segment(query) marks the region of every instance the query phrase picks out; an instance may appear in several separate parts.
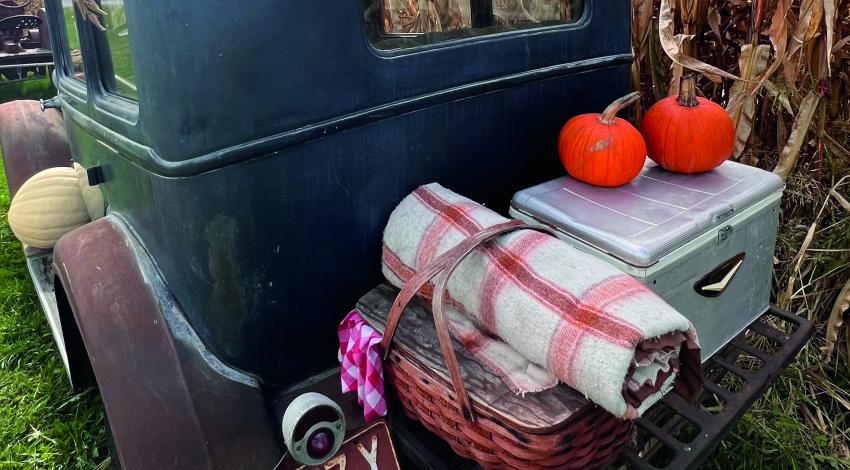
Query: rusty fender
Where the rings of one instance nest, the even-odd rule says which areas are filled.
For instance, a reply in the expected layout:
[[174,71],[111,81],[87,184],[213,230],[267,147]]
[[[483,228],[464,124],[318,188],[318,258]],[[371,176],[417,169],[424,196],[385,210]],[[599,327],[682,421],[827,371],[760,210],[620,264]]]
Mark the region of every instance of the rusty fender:
[[144,249],[119,216],[112,214],[68,234],[59,241],[54,250],[54,271],[69,301],[102,396],[120,460],[124,469],[272,468],[282,451],[257,380],[224,364],[208,351],[199,340]]
[[0,105],[0,143],[10,193],[13,197],[20,186],[35,173],[50,167],[69,166],[71,162],[71,155],[62,115],[55,109],[40,110],[39,102],[31,100],[17,100]]

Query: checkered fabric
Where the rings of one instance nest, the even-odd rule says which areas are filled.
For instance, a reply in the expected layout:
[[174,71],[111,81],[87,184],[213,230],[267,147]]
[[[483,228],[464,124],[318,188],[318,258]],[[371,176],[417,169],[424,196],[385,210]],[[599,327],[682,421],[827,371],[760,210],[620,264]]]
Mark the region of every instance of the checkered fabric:
[[357,311],[353,309],[338,326],[339,348],[339,357],[341,364],[341,379],[342,391],[346,393],[356,390],[359,403],[363,406],[364,417],[367,422],[386,415],[387,409],[384,393],[384,383],[380,344],[382,336],[364,321]]
[[[448,284],[447,301],[480,331],[459,338],[477,358],[516,389],[512,367],[501,362],[481,360],[480,349],[492,342],[504,342],[530,362],[541,365],[559,380],[574,388],[614,415],[628,419],[636,418],[670,389],[681,371],[685,376],[677,385],[686,397],[693,395],[701,377],[699,354],[695,332],[687,319],[634,279],[611,266],[571,247],[554,237],[536,231],[521,230],[504,235],[477,249],[459,265]],[[485,228],[508,220],[496,213],[435,183],[419,188],[401,202],[391,216],[384,233],[383,272],[389,281],[399,288],[417,271],[464,239]],[[433,286],[428,286],[419,293],[427,298],[433,291]]]

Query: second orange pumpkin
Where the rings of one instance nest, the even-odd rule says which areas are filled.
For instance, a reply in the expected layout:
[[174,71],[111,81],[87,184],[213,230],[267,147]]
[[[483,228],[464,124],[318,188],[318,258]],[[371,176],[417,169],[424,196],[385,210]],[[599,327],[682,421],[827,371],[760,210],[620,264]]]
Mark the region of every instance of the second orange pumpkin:
[[560,133],[558,148],[561,161],[568,173],[573,177],[581,181],[598,186],[613,187],[626,184],[636,177],[643,167],[646,156],[646,148],[642,135],[628,121],[615,117],[618,111],[637,100],[641,94],[634,92],[619,99],[607,107],[602,114],[591,113],[575,116],[564,125]]
[[679,96],[668,97],[654,104],[643,118],[641,128],[650,158],[667,170],[680,173],[698,173],[710,170],[718,166],[731,156],[734,148],[734,125],[724,108],[709,100],[697,97],[695,79],[691,73],[682,77]]

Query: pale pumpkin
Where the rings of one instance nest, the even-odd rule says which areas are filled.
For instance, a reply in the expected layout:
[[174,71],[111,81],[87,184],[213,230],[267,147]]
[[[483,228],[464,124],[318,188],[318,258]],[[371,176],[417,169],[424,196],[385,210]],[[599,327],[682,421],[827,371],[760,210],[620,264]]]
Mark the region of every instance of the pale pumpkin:
[[103,195],[100,188],[96,186],[90,186],[88,182],[88,177],[86,169],[79,164],[75,162],[74,167],[79,187],[90,218],[93,221],[103,217],[105,213],[105,205]]
[[48,249],[53,247],[57,240],[70,231],[87,223],[90,219],[82,195],[75,170],[70,167],[57,167],[41,171],[33,176],[20,187],[13,200],[8,212],[9,224],[16,237],[24,244],[32,247]]

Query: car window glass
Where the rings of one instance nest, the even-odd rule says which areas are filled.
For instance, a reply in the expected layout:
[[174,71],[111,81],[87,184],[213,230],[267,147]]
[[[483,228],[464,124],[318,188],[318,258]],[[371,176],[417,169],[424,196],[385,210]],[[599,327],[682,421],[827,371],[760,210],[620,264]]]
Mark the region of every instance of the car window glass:
[[77,26],[75,14],[75,8],[73,0],[62,0],[63,20],[67,34],[69,58],[67,74],[72,77],[82,81],[85,80],[84,61],[81,51],[79,32]]
[[515,30],[574,23],[580,18],[583,10],[583,0],[365,0],[367,32],[372,43],[380,49],[397,49]]
[[127,24],[126,14],[123,0],[103,0],[100,7],[105,13],[102,17],[102,22],[106,30],[102,35],[106,38],[106,45],[109,56],[102,61],[107,62],[103,68],[105,74],[104,78],[105,86],[108,91],[127,98],[138,99],[134,69],[131,58],[130,47],[130,34]]

